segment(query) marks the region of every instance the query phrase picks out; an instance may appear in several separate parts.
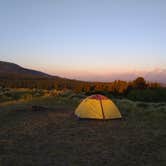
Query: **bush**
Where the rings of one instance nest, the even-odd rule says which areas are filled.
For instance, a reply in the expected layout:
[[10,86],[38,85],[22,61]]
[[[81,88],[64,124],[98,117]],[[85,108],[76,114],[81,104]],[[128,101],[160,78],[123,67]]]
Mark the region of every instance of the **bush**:
[[12,100],[12,98],[8,96],[4,95],[0,95],[0,102],[4,102]]
[[156,89],[146,89],[142,90],[136,89],[131,90],[127,95],[127,98],[131,100],[137,101],[141,101],[156,102],[165,102],[166,100],[166,88],[160,88]]
[[32,100],[32,94],[24,94],[23,97],[24,100]]

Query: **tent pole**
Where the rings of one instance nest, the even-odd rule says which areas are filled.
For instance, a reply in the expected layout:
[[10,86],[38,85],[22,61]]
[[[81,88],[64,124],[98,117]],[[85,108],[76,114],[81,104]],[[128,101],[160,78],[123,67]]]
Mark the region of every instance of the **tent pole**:
[[104,111],[101,98],[99,98],[101,107],[103,118],[104,120],[105,118]]

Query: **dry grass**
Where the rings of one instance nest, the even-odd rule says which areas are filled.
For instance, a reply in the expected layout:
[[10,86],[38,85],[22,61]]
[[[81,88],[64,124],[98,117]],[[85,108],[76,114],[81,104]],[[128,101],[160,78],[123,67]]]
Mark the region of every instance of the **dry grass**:
[[[77,120],[73,113],[78,101],[66,98],[67,97],[49,97],[47,98],[38,99],[26,103],[22,103],[1,107],[0,118],[0,165],[5,166],[27,166],[32,165],[36,166],[55,165],[75,165],[96,166],[100,165],[123,166],[154,166],[158,165],[162,166],[166,165],[166,103],[148,103],[134,102],[127,100],[116,100],[117,105],[120,109],[124,118],[120,120],[101,121],[93,120]],[[38,112],[34,112],[29,108],[35,104],[50,108],[46,111]]]

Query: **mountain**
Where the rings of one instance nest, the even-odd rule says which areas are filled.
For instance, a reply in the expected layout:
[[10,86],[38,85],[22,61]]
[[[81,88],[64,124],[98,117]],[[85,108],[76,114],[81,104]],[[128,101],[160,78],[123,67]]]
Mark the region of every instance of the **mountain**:
[[166,69],[155,69],[151,71],[146,73],[145,76],[146,79],[152,81],[161,82],[159,83],[163,84],[163,87],[165,83],[166,85]]
[[47,78],[54,77],[50,75],[42,72],[30,69],[24,68],[16,64],[8,62],[0,61],[0,77],[15,76],[31,77],[42,77]]
[[7,62],[0,61],[0,89],[1,87],[16,88],[29,88],[48,89],[53,89],[51,88],[58,89],[75,89],[79,85],[86,82],[81,81],[64,78],[62,77],[54,76],[38,71],[24,68],[16,64]]
[[144,77],[146,81],[151,82],[156,82],[160,83],[164,86],[166,86],[166,69],[155,69],[147,71],[141,70],[135,70],[126,72],[120,71],[122,72],[108,72],[106,75],[103,71],[103,73],[95,74],[91,74],[84,76],[84,80],[94,81],[98,81],[103,80],[105,82],[113,82],[115,80],[132,81],[136,79],[138,77]]
[[[140,76],[144,77],[147,81],[153,82],[157,82],[161,83],[162,86],[166,87],[166,69],[153,69],[155,70],[147,71],[135,71],[124,73],[123,71],[120,73],[112,73],[105,75],[104,74],[98,75],[87,75],[85,79],[84,77],[84,80],[90,80],[85,82],[99,82],[102,80],[105,82],[111,82],[115,80],[118,80],[131,81],[135,79]],[[0,61],[0,79],[18,79],[16,80],[23,79],[35,79],[42,78],[54,79],[61,79],[66,80],[79,81],[77,80],[69,79],[56,76],[54,76],[47,74],[46,73],[34,70],[25,68],[13,63],[8,62]]]

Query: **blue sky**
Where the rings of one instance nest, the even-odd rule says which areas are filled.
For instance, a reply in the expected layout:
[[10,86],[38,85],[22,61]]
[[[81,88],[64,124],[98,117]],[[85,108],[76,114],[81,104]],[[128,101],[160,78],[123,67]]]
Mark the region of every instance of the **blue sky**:
[[40,70],[50,73],[72,78],[84,79],[97,78],[98,75],[106,77],[107,75],[126,72],[145,71],[149,71],[158,69],[165,70],[166,62],[166,0],[0,0],[0,60],[15,62],[23,66]]

